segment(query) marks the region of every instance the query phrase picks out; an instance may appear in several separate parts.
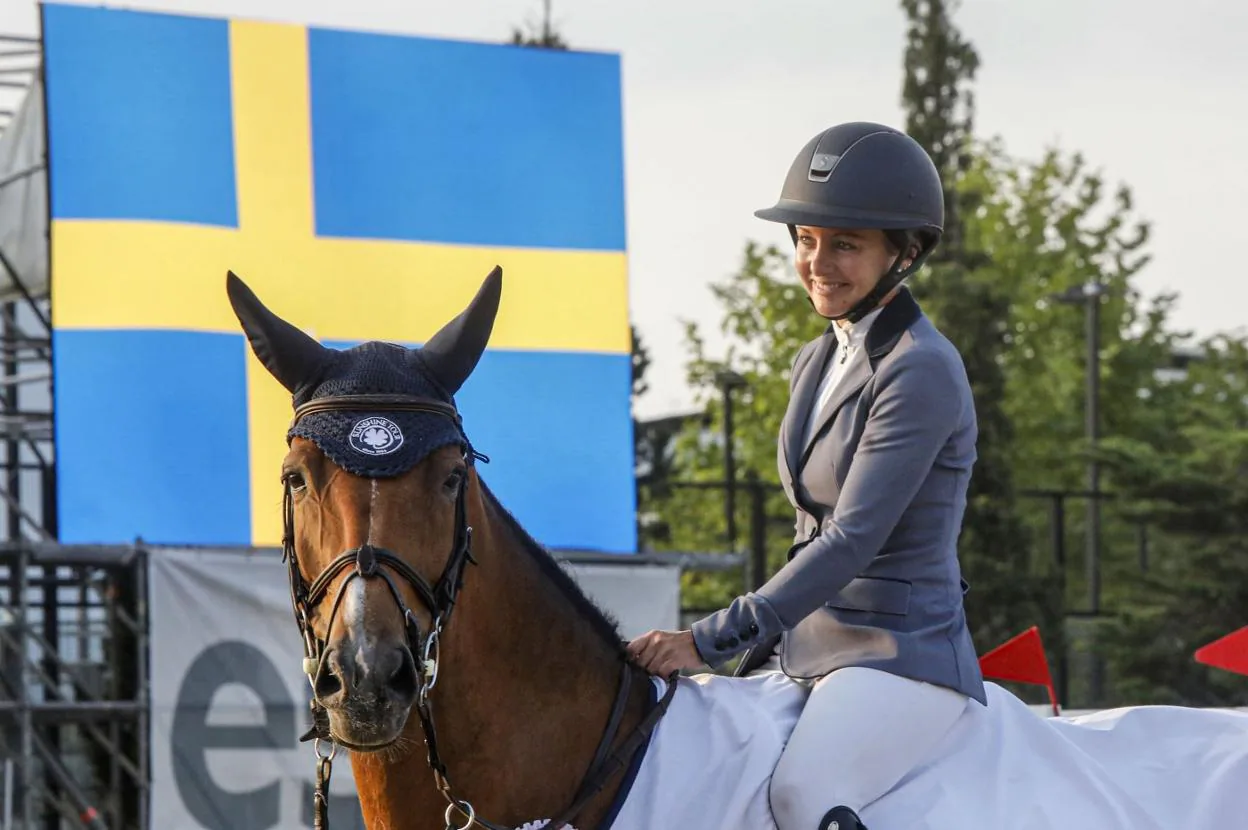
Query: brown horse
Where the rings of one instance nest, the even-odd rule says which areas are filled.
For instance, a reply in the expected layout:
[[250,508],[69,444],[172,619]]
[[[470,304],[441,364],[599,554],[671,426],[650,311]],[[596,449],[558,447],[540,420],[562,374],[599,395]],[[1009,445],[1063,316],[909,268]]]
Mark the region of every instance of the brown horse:
[[490,828],[558,817],[582,829],[596,827],[611,809],[631,761],[642,748],[669,698],[655,702],[654,685],[642,670],[629,663],[618,630],[502,507],[478,475],[475,462],[484,459],[468,442],[452,399],[484,351],[498,306],[502,271],[494,269],[468,308],[417,350],[375,342],[344,351],[330,350],[271,313],[232,272],[227,279],[228,296],[257,357],[293,397],[296,413],[281,474],[285,490],[286,539],[295,616],[305,643],[304,669],[313,684],[316,725],[304,739],[316,738],[318,756],[331,756],[335,746],[348,748],[364,821],[369,828],[404,830],[470,826],[472,818]]

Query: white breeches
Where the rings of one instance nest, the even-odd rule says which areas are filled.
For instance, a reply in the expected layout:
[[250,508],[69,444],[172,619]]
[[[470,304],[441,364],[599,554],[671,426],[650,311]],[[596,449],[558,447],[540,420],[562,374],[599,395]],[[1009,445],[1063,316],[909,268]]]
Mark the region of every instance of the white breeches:
[[905,774],[929,759],[935,748],[964,711],[969,699],[957,691],[869,668],[849,667],[834,671],[814,684],[797,724],[773,774],[770,791],[771,807],[780,830],[817,830],[819,822],[830,809],[841,804],[858,812],[893,788]]

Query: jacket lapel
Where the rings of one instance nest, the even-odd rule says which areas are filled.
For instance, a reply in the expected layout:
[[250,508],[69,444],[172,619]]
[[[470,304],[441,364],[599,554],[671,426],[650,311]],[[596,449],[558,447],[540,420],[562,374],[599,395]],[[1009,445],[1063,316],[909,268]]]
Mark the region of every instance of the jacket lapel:
[[[903,289],[886,305],[875,320],[866,336],[864,344],[865,359],[861,356],[856,357],[825,407],[820,413],[808,440],[804,440],[804,426],[811,407],[815,404],[814,393],[826,368],[826,359],[832,350],[830,346],[824,346],[824,360],[820,362],[818,371],[806,370],[801,382],[807,387],[805,397],[796,397],[799,390],[795,390],[795,404],[799,406],[797,413],[792,406],[784,419],[790,432],[787,458],[792,476],[796,480],[819,436],[833,420],[850,397],[858,393],[872,376],[879,359],[891,352],[904,332],[921,316],[921,310],[907,287]],[[830,328],[824,339],[836,343],[835,337]]]
[[[806,462],[811,450],[822,432],[826,429],[849,398],[859,392],[873,374],[871,363],[860,353],[852,361],[833,394],[818,415],[813,428],[804,443],[797,467],[799,472]],[[811,400],[811,406],[815,405],[816,401]]]
[[837,342],[835,335],[829,329],[820,339],[810,359],[806,362],[796,383],[792,398],[782,421],[781,438],[785,464],[791,476],[796,479],[799,457],[802,451],[806,420],[821,378]]

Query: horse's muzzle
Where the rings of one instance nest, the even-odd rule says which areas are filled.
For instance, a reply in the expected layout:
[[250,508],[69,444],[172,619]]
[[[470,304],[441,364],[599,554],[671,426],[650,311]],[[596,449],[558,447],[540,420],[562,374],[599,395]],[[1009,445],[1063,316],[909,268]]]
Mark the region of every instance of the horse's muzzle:
[[320,669],[314,681],[314,691],[318,702],[330,711],[346,708],[388,708],[403,712],[407,711],[415,701],[418,689],[417,669],[412,653],[406,646],[380,645],[376,647],[358,646],[345,640],[331,648],[321,662]]

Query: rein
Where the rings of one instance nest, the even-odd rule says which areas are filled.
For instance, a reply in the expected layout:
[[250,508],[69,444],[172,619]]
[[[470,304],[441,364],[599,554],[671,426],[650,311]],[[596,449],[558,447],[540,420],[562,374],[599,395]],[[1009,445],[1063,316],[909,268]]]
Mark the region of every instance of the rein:
[[[295,549],[293,492],[289,480],[283,482],[283,560],[288,563],[292,605],[305,650],[302,668],[314,688],[311,703],[313,725],[299,740],[314,742],[317,770],[314,792],[314,830],[329,830],[328,817],[329,783],[338,746],[330,732],[328,712],[317,699],[315,681],[323,669],[327,645],[340,604],[352,579],[384,579],[405,621],[407,647],[417,662],[417,699],[415,705],[425,737],[427,759],[437,787],[449,804],[445,813],[446,830],[467,830],[477,825],[492,830],[509,830],[478,817],[470,802],[454,796],[446,767],[440,756],[430,693],[436,688],[441,660],[440,644],[463,584],[467,564],[478,564],[471,554],[472,529],[466,518],[467,475],[458,484],[454,538],[446,567],[433,585],[393,552],[368,544],[349,549],[334,559],[310,584],[304,581]],[[632,680],[631,665],[625,660],[609,720],[590,765],[570,805],[545,826],[551,830],[558,830],[571,821],[647,741],[665,712],[678,685],[672,677],[663,696],[628,737],[611,752],[628,701]],[[433,413],[452,419],[463,438],[465,464],[472,465],[476,459],[488,462],[488,458],[473,450],[463,430],[461,416],[453,405],[434,399],[405,395],[348,395],[319,398],[296,408],[291,427],[310,414],[335,410],[377,410]],[[330,584],[344,571],[354,568],[333,599],[324,639],[317,637],[309,621],[313,609],[327,597]],[[432,629],[426,634],[395,584],[391,572],[411,586],[433,619]],[[457,811],[466,821],[458,826],[453,819]],[[329,744],[329,752],[322,752],[322,743]]]

